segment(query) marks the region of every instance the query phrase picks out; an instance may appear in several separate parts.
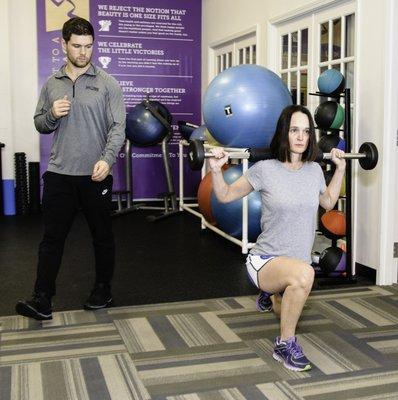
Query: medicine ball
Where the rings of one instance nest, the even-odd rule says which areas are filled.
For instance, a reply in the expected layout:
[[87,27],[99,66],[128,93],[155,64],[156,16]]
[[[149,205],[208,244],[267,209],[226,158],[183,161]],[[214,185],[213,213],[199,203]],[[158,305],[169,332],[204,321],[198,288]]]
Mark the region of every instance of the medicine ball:
[[212,177],[211,172],[208,172],[200,182],[197,195],[198,199],[198,203],[200,211],[205,219],[212,225],[216,225],[216,221],[212,213],[211,208],[211,196],[213,188],[212,183]]
[[335,130],[339,129],[342,125],[344,121],[344,108],[339,104],[335,101],[327,101],[320,104],[316,109],[314,114],[314,118],[318,128],[326,130]]
[[329,134],[323,135],[320,139],[318,143],[318,147],[325,153],[330,153],[330,152],[333,148],[337,148],[341,150],[345,151],[345,146],[346,144],[344,139],[340,137],[338,133],[332,133],[334,134]]
[[341,72],[337,70],[332,68],[333,69],[328,69],[321,74],[318,78],[318,85],[319,91],[330,96],[330,97],[334,97],[340,95],[344,91],[345,87],[345,79]]
[[346,254],[341,248],[335,247],[328,247],[320,254],[319,261],[319,267],[323,273],[328,274],[335,272],[344,272],[346,269]]
[[324,213],[321,217],[321,231],[327,238],[332,239],[338,239],[346,235],[346,218],[345,214],[341,211],[337,210],[331,210]]

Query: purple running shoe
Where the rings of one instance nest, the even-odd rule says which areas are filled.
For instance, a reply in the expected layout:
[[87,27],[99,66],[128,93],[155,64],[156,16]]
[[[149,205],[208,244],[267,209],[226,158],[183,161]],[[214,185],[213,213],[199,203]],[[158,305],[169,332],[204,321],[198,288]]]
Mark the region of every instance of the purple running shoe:
[[303,353],[301,346],[297,343],[297,339],[295,336],[285,341],[281,341],[279,336],[275,339],[274,346],[273,358],[278,361],[283,363],[283,364],[287,369],[295,371],[306,371],[311,369],[311,365],[308,359]]
[[271,294],[263,291],[260,291],[260,292],[256,300],[256,307],[258,311],[263,312],[268,312],[272,311],[272,306],[273,306],[271,298],[270,299]]

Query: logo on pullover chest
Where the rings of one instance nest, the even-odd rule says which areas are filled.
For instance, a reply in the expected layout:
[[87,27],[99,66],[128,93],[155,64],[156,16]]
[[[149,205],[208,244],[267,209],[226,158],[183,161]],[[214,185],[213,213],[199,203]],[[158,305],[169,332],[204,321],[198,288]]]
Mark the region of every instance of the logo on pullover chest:
[[98,92],[99,90],[99,88],[94,86],[88,86],[87,84],[86,89],[96,91]]

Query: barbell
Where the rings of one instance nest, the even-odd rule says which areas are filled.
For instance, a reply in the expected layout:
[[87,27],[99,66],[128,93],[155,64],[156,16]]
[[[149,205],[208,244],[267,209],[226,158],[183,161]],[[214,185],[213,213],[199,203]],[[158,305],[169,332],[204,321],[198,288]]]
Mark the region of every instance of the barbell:
[[[378,151],[376,145],[371,142],[364,142],[360,147],[358,153],[345,153],[344,158],[349,160],[358,159],[361,167],[365,170],[370,170],[376,167],[378,160]],[[205,158],[213,157],[213,154],[205,151],[204,143],[199,140],[195,139],[190,141],[188,148],[188,160],[191,170],[200,170],[204,163]],[[251,162],[255,162],[274,158],[269,148],[257,149],[249,149],[251,148],[239,151],[227,151],[228,158],[233,159],[247,159]],[[315,160],[317,162],[321,162],[332,158],[331,153],[325,153],[320,150]]]

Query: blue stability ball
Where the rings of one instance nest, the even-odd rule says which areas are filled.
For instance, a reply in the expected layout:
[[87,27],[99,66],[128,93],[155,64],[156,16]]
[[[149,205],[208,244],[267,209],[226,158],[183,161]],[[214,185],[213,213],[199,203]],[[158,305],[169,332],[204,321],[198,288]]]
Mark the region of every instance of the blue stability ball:
[[[242,206],[243,200],[241,199],[225,204],[219,202],[213,192],[211,198],[211,210],[219,228],[230,235],[240,239],[242,236]],[[249,241],[254,242],[261,232],[261,227],[260,223],[261,219],[261,197],[259,192],[253,191],[248,195],[248,233]],[[233,167],[226,169],[223,175],[227,184],[231,184],[239,178],[242,174],[242,165],[238,165]]]
[[192,133],[198,126],[185,121],[178,121],[178,124],[179,132],[182,138],[186,140],[189,140]]
[[318,77],[318,87],[320,92],[327,94],[331,96],[337,96],[344,91],[345,87],[345,79],[341,72],[337,70],[332,68],[325,71]]
[[[126,137],[136,146],[144,147],[158,144],[167,136],[168,132],[167,128],[153,114],[145,105],[144,101],[131,109],[126,118]],[[158,113],[171,124],[172,117],[167,108],[159,102],[150,100],[150,105],[155,108]]]
[[256,65],[239,65],[225,70],[212,80],[204,95],[203,112],[204,120],[209,130],[216,141],[225,146],[246,148],[247,147],[268,147],[274,134],[278,118],[285,107],[292,104],[291,94],[281,79],[273,72],[263,67]]
[[205,133],[207,128],[206,125],[202,125],[195,129],[194,129],[189,139],[190,140],[196,139],[199,140],[204,141],[206,140]]

